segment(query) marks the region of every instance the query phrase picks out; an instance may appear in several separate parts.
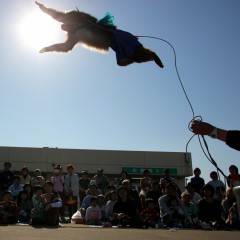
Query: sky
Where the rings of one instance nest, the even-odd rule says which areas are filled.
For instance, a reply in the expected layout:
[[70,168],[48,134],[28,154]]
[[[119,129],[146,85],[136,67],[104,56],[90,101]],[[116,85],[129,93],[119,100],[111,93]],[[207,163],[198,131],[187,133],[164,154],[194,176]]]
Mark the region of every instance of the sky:
[[[154,63],[134,64],[124,67],[117,66],[114,52],[110,50],[106,55],[87,50],[78,44],[70,53],[50,53],[38,54],[41,48],[52,44],[64,41],[65,35],[58,23],[40,11],[33,0],[9,0],[1,2],[0,26],[1,30],[0,47],[1,51],[0,64],[0,105],[1,109],[0,126],[0,146],[21,147],[52,147],[78,149],[94,149],[148,151],[185,152],[187,143],[193,134],[187,129],[193,115],[182,89],[176,72],[173,51],[166,42],[151,38],[138,38],[145,47],[153,49],[160,57],[165,66],[162,70]],[[176,52],[176,61],[180,77],[194,110],[194,116],[200,116],[206,121],[224,129],[240,129],[240,112],[238,107],[240,100],[240,69],[239,65],[240,45],[240,2],[236,0],[147,0],[45,0],[40,3],[59,10],[72,10],[77,8],[100,19],[108,11],[113,14],[118,28],[132,33],[137,36],[151,36],[163,39],[171,43]],[[223,143],[206,137],[211,154],[224,173],[228,175],[228,168],[232,163],[240,168],[240,154]],[[202,177],[208,182],[210,172],[216,170],[204,155],[197,138],[195,136],[188,146],[188,151],[191,152],[193,168],[198,167],[202,170]]]

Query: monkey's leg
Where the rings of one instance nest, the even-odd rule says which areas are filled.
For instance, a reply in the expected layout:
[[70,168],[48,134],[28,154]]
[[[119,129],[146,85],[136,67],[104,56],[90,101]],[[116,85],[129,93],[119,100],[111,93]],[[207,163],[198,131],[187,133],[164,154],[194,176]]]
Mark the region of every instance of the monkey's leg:
[[73,49],[73,48],[77,43],[79,41],[75,40],[67,40],[66,42],[52,45],[47,47],[45,47],[39,51],[40,53],[49,52],[67,52]]
[[35,2],[43,12],[49,15],[54,19],[60,22],[64,22],[64,20],[66,16],[67,15],[63,12],[58,11],[50,8],[45,7],[44,5],[39,3],[37,1]]
[[164,67],[160,59],[155,52],[154,52],[149,49],[147,49],[143,47],[138,47],[135,52],[134,57],[135,61],[138,63],[146,62],[151,61],[155,61],[155,62],[158,66],[162,68]]

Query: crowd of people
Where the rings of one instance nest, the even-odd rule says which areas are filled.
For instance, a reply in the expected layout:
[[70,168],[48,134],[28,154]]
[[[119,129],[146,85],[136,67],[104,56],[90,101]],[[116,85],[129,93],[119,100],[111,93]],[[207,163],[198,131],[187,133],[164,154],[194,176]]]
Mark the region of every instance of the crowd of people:
[[124,170],[111,182],[105,174],[103,169],[99,168],[92,178],[86,169],[79,174],[75,173],[73,164],[66,165],[67,175],[63,171],[63,167],[59,165],[54,167],[52,175],[47,179],[43,177],[40,169],[35,169],[31,177],[28,167],[24,166],[18,176],[12,171],[10,162],[4,162],[4,169],[0,171],[0,224],[12,224],[21,223],[35,225],[57,226],[61,223],[69,222],[108,227],[112,226],[140,228],[192,228],[215,229],[240,229],[240,224],[236,198],[234,194],[233,187],[240,185],[240,177],[237,166],[231,165],[229,169],[229,174],[225,183],[219,180],[217,172],[213,171],[209,174],[211,181],[205,183],[204,179],[200,177],[201,171],[198,167],[193,170],[194,175],[186,185],[184,190],[180,190],[175,180],[170,174],[169,168],[164,170],[164,176],[152,177],[149,170],[145,169],[139,183],[139,190],[132,187],[132,179]]

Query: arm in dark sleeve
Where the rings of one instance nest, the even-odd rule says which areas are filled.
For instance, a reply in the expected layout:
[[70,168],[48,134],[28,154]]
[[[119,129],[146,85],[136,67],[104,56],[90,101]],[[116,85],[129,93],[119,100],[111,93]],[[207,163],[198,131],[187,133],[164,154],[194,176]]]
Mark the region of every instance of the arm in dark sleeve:
[[232,131],[228,131],[227,135],[226,144],[230,147],[236,150],[240,151],[240,131],[234,130]]

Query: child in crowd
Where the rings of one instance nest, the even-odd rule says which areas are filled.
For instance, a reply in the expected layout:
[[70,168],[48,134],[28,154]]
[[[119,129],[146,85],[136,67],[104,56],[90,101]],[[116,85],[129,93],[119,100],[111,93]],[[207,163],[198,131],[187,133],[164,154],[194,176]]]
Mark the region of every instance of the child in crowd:
[[146,199],[145,202],[146,207],[140,214],[141,217],[145,226],[148,227],[155,228],[156,225],[159,219],[159,216],[157,212],[155,207],[154,200],[149,198],[150,199]]
[[32,201],[28,199],[28,195],[26,191],[22,190],[23,191],[20,191],[17,198],[18,214],[18,221],[22,223],[29,223],[30,221],[30,216],[32,208]]
[[31,224],[34,225],[41,225],[45,224],[45,220],[46,216],[44,209],[45,205],[47,202],[47,200],[42,196],[43,192],[43,187],[39,185],[35,185],[33,189],[33,195],[32,199],[33,207],[31,214]]
[[90,202],[90,207],[87,208],[85,216],[86,222],[89,225],[100,225],[101,223],[102,214],[101,216],[101,210],[98,205],[98,198],[96,197],[91,197]]
[[13,200],[13,196],[11,192],[9,191],[5,191],[3,194],[3,199],[0,203],[0,224],[12,224],[17,223],[17,205]]

